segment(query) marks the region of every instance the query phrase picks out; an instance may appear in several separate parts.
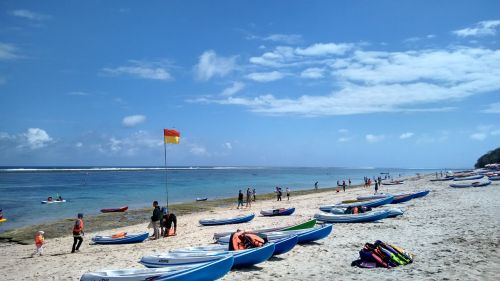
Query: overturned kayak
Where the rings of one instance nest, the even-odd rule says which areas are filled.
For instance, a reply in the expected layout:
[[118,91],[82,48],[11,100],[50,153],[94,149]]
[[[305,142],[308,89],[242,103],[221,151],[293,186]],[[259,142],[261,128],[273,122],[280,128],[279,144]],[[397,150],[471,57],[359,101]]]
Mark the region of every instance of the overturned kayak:
[[226,256],[215,261],[211,262],[187,265],[175,266],[159,268],[133,269],[108,270],[97,272],[92,272],[83,274],[80,280],[83,281],[100,281],[104,280],[111,281],[134,281],[155,280],[174,281],[189,280],[210,281],[219,279],[225,275],[232,268],[234,260],[233,255],[226,255]]
[[425,191],[421,191],[413,193],[412,199],[423,197],[427,196],[430,192],[430,190],[423,190]]
[[406,202],[411,200],[412,198],[413,200],[413,194],[411,193],[407,194],[398,194],[394,195],[394,200],[390,203],[392,204],[396,204]]
[[355,214],[342,214],[322,213],[318,213],[313,216],[318,220],[330,223],[354,223],[367,222],[371,222],[387,218],[390,214],[388,210],[382,210],[380,211],[373,211],[365,213]]
[[471,175],[473,176],[460,177],[456,177],[452,180],[454,181],[458,181],[473,180],[480,179],[484,177],[484,175]]
[[394,199],[394,196],[390,195],[387,195],[387,196],[383,198],[366,201],[361,201],[353,203],[337,204],[320,206],[319,210],[328,212],[331,208],[337,208],[358,207],[362,206],[367,207],[376,207],[391,203]]
[[[250,230],[247,232],[260,233],[264,233],[276,231],[282,231],[295,230],[308,229],[314,227],[316,224],[316,219],[312,219],[305,222],[294,225],[272,228],[264,229]],[[215,241],[221,237],[227,236],[237,231],[226,231],[228,232],[224,232],[214,233],[213,237]]]
[[101,209],[101,212],[105,213],[114,212],[125,212],[128,208],[128,206],[122,206],[124,207],[116,208],[109,208]]
[[236,217],[232,218],[220,219],[207,219],[199,220],[199,224],[207,226],[215,225],[234,224],[247,222],[252,220],[255,216],[255,214],[251,214],[249,215]]
[[295,210],[295,208],[279,208],[281,209],[263,210],[259,213],[263,216],[285,216],[293,214]]
[[[251,266],[263,262],[267,260],[273,255],[275,248],[275,243],[269,242],[261,247],[232,251],[229,250],[229,245],[214,245],[194,247],[190,247],[171,250],[170,253],[188,253],[211,252],[217,252],[222,253],[229,254],[233,255],[234,259],[233,267],[240,267]],[[154,262],[147,265],[148,266],[154,267]]]
[[450,187],[456,188],[460,188],[477,187],[481,187],[486,186],[491,184],[491,181],[486,181],[488,182],[474,182],[470,183],[454,184],[450,184]]
[[142,242],[148,238],[148,232],[144,232],[142,233],[133,234],[123,233],[119,233],[114,235],[106,236],[97,235],[92,238],[92,241],[97,244],[121,244],[138,243]]
[[52,200],[48,201],[48,200],[41,201],[41,204],[47,204],[62,203],[66,203],[66,200],[62,199],[64,200]]
[[143,256],[139,262],[145,266],[151,268],[155,268],[171,266],[190,265],[200,263],[204,263],[216,261],[229,255],[233,255],[223,252],[219,252],[200,251],[196,252],[176,253],[169,253],[154,255]]

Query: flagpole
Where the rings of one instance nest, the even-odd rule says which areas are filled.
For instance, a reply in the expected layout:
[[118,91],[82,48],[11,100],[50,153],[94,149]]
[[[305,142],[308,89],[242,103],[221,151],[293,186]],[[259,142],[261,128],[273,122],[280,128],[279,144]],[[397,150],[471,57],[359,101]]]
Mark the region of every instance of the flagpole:
[[164,155],[165,171],[165,178],[166,192],[166,196],[167,210],[169,207],[169,202],[168,189],[167,178],[168,180],[167,173],[167,166],[166,149],[166,143],[164,140]]

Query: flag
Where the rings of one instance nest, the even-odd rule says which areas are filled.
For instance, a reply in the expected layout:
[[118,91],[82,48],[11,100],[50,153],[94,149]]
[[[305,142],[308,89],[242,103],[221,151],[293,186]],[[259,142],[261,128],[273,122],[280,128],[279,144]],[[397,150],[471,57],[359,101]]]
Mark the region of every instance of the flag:
[[176,130],[164,129],[164,142],[167,144],[179,144],[180,137],[180,133]]

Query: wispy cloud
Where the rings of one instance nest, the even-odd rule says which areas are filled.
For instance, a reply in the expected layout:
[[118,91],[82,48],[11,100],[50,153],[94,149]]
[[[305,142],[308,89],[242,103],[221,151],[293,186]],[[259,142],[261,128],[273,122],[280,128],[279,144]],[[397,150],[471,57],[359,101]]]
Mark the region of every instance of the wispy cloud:
[[68,95],[77,96],[86,96],[90,95],[89,93],[80,91],[74,91],[67,93]]
[[496,102],[498,103],[493,103],[488,105],[486,109],[485,109],[480,112],[487,113],[491,113],[496,114],[500,113],[500,102]]
[[196,156],[208,156],[210,155],[206,148],[204,146],[197,144],[190,144],[190,153]]
[[324,77],[324,74],[325,70],[321,68],[314,67],[312,68],[308,68],[301,72],[300,76],[303,78],[314,79],[319,79]]
[[380,141],[384,140],[385,136],[383,135],[379,135],[367,134],[365,137],[366,141],[370,143],[380,142]]
[[146,116],[142,115],[130,115],[132,116],[127,116],[123,118],[122,123],[123,126],[128,127],[133,127],[140,124],[145,122],[146,120]]
[[125,75],[143,79],[159,80],[166,81],[174,79],[171,74],[170,74],[164,61],[151,62],[135,60],[130,60],[128,65],[111,68],[104,68],[100,71],[104,74],[114,76],[118,76]]
[[230,57],[222,57],[217,55],[215,51],[211,50],[207,50],[199,57],[199,61],[195,68],[196,79],[203,81],[206,81],[210,79],[215,76],[224,77],[236,68],[236,56]]
[[470,138],[476,140],[482,141],[482,140],[486,139],[487,135],[488,134],[484,133],[480,132],[482,133],[474,133],[470,135]]
[[453,31],[453,35],[454,34],[460,37],[475,37],[492,36],[496,34],[496,30],[500,25],[500,20],[491,20],[487,21],[482,21],[477,23],[472,27],[470,27],[458,30]]
[[28,10],[22,9],[18,9],[20,10],[16,10],[10,11],[10,14],[13,16],[28,19],[34,21],[41,21],[50,19],[52,17],[49,15],[43,14],[35,12]]
[[278,71],[273,71],[271,72],[251,73],[246,76],[247,78],[257,82],[269,82],[279,80],[285,77],[287,75]]
[[297,48],[295,51],[296,54],[306,56],[315,56],[336,55],[342,55],[354,47],[352,44],[348,44],[342,43],[338,44],[334,43],[318,43],[310,46],[306,48]]
[[230,96],[234,95],[239,92],[245,88],[245,84],[241,82],[234,82],[231,86],[223,90],[224,91],[220,94],[223,96]]
[[277,43],[282,43],[291,45],[292,44],[297,44],[302,42],[303,40],[302,36],[298,34],[271,34],[267,36],[264,36],[250,35],[246,37],[249,40],[256,40],[269,41]]
[[402,134],[398,137],[401,139],[407,139],[413,137],[414,133],[410,132],[406,132]]
[[0,42],[0,61],[5,60],[13,60],[21,57],[18,53],[18,49],[15,45],[7,43],[4,43]]

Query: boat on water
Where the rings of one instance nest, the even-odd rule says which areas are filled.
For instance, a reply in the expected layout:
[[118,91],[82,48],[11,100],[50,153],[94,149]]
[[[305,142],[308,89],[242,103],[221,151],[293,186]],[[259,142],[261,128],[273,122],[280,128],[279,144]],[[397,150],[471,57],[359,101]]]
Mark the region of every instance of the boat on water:
[[202,198],[196,198],[196,201],[199,202],[203,201],[207,201],[209,199],[206,197]]
[[221,218],[205,219],[199,220],[199,224],[206,226],[216,225],[233,224],[248,222],[254,219],[255,215],[256,214],[251,214],[247,215],[230,218]]
[[96,244],[123,244],[138,243],[142,242],[147,239],[149,235],[148,232],[146,232],[131,234],[125,232],[121,232],[113,235],[97,235],[92,238],[92,241]]
[[62,200],[45,200],[40,202],[43,204],[49,204],[62,203],[66,203],[66,200],[64,199]]
[[215,261],[185,265],[156,268],[130,269],[107,270],[103,271],[86,273],[81,276],[80,281],[101,281],[105,280],[110,281],[143,281],[147,280],[164,281],[176,281],[187,280],[210,281],[222,278],[232,268],[234,261],[234,257],[231,255],[227,255]]
[[295,208],[291,207],[293,208],[283,208],[267,210],[261,210],[260,214],[263,216],[287,216],[293,214],[295,210]]
[[99,210],[103,213],[118,212],[126,212],[124,211],[128,210],[128,206],[122,206],[124,207],[114,208],[107,208]]

